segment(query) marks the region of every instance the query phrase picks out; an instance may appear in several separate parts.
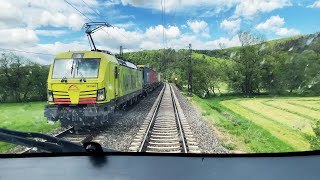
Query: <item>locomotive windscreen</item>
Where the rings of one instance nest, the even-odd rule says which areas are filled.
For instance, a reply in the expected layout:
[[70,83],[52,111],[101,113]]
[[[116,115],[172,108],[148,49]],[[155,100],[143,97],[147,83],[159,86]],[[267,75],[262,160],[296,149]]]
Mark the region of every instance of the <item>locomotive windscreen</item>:
[[76,59],[55,59],[54,63],[53,68],[52,78],[83,78],[81,77],[90,78],[96,78],[98,77],[99,69],[100,59],[96,58],[78,58]]

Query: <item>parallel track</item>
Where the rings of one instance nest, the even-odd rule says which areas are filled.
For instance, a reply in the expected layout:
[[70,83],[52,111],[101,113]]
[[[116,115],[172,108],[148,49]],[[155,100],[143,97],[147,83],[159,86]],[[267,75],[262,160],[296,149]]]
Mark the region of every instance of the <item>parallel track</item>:
[[[55,137],[65,139],[72,142],[76,143],[81,144],[84,142],[92,141],[95,135],[93,134],[77,134],[73,133],[75,132],[73,127],[71,127],[69,128],[63,129],[62,131],[57,133],[58,134],[52,135]],[[36,148],[29,147],[31,148],[27,148],[21,152],[19,153],[23,154],[33,152],[41,152],[41,150],[39,150]]]
[[172,85],[165,85],[158,97],[155,103],[151,109],[135,138],[131,145],[129,149],[130,151],[139,152],[164,153],[198,153],[200,152],[198,148],[189,126],[183,114],[182,110],[175,94],[171,86]]

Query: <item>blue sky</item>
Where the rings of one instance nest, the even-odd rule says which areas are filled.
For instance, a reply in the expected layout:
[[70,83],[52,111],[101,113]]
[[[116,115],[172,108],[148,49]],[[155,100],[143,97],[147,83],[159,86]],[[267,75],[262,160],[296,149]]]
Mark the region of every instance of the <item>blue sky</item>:
[[[283,0],[217,0],[213,1],[199,0],[148,0],[58,0],[20,1],[0,0],[0,35],[5,38],[0,39],[0,48],[32,52],[40,52],[53,55],[67,50],[90,50],[82,25],[90,19],[94,21],[107,21],[115,26],[93,34],[100,49],[107,49],[116,54],[120,45],[124,46],[128,52],[148,49],[171,48],[179,49],[186,48],[190,42],[195,49],[213,49],[236,46],[240,44],[236,34],[242,30],[249,30],[257,34],[263,35],[267,40],[303,34],[308,34],[320,31],[320,0],[297,1]],[[49,63],[53,57],[42,55],[18,52],[40,63]],[[166,23],[162,24],[162,9],[161,2],[166,9],[165,14]],[[164,31],[167,43],[163,44],[163,33]]]

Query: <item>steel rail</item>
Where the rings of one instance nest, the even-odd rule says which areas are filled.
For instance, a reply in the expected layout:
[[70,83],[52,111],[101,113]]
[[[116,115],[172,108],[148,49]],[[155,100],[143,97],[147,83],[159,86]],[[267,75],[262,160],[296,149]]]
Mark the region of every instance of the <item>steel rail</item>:
[[145,147],[145,144],[146,146],[148,136],[153,123],[154,123],[155,119],[160,107],[160,103],[161,104],[165,89],[166,85],[167,84],[164,84],[163,91],[161,91],[162,95],[161,93],[160,98],[157,103],[156,107],[154,111],[150,122],[146,132],[143,139],[140,147],[138,152],[142,152],[144,147]]
[[178,125],[179,132],[182,146],[182,151],[185,153],[187,153],[188,149],[187,148],[185,139],[183,129],[181,123],[179,114],[177,108],[173,93],[174,93],[174,92],[171,85],[168,86],[170,86],[170,90],[172,95],[172,101],[175,113],[176,120]]

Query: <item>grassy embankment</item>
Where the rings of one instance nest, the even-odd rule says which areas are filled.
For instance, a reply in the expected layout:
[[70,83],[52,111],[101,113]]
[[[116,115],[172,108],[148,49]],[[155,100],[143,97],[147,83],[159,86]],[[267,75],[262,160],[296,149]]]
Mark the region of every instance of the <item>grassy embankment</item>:
[[[0,104],[0,128],[4,128],[14,130],[24,131],[41,132],[46,133],[44,132],[49,132],[59,127],[59,124],[57,123],[53,125],[48,124],[43,114],[44,110],[44,106],[47,102],[34,102],[30,103],[8,103]],[[7,151],[11,148],[15,146],[15,145],[0,142],[0,153]]]
[[204,99],[194,96],[192,99],[192,104],[202,111],[202,116],[216,131],[221,140],[223,146],[231,150],[250,152],[278,152],[299,151],[310,150],[310,145],[307,137],[314,136],[312,125],[320,119],[320,97],[282,97],[273,98],[269,97],[257,98],[225,97],[219,97],[208,99]]

